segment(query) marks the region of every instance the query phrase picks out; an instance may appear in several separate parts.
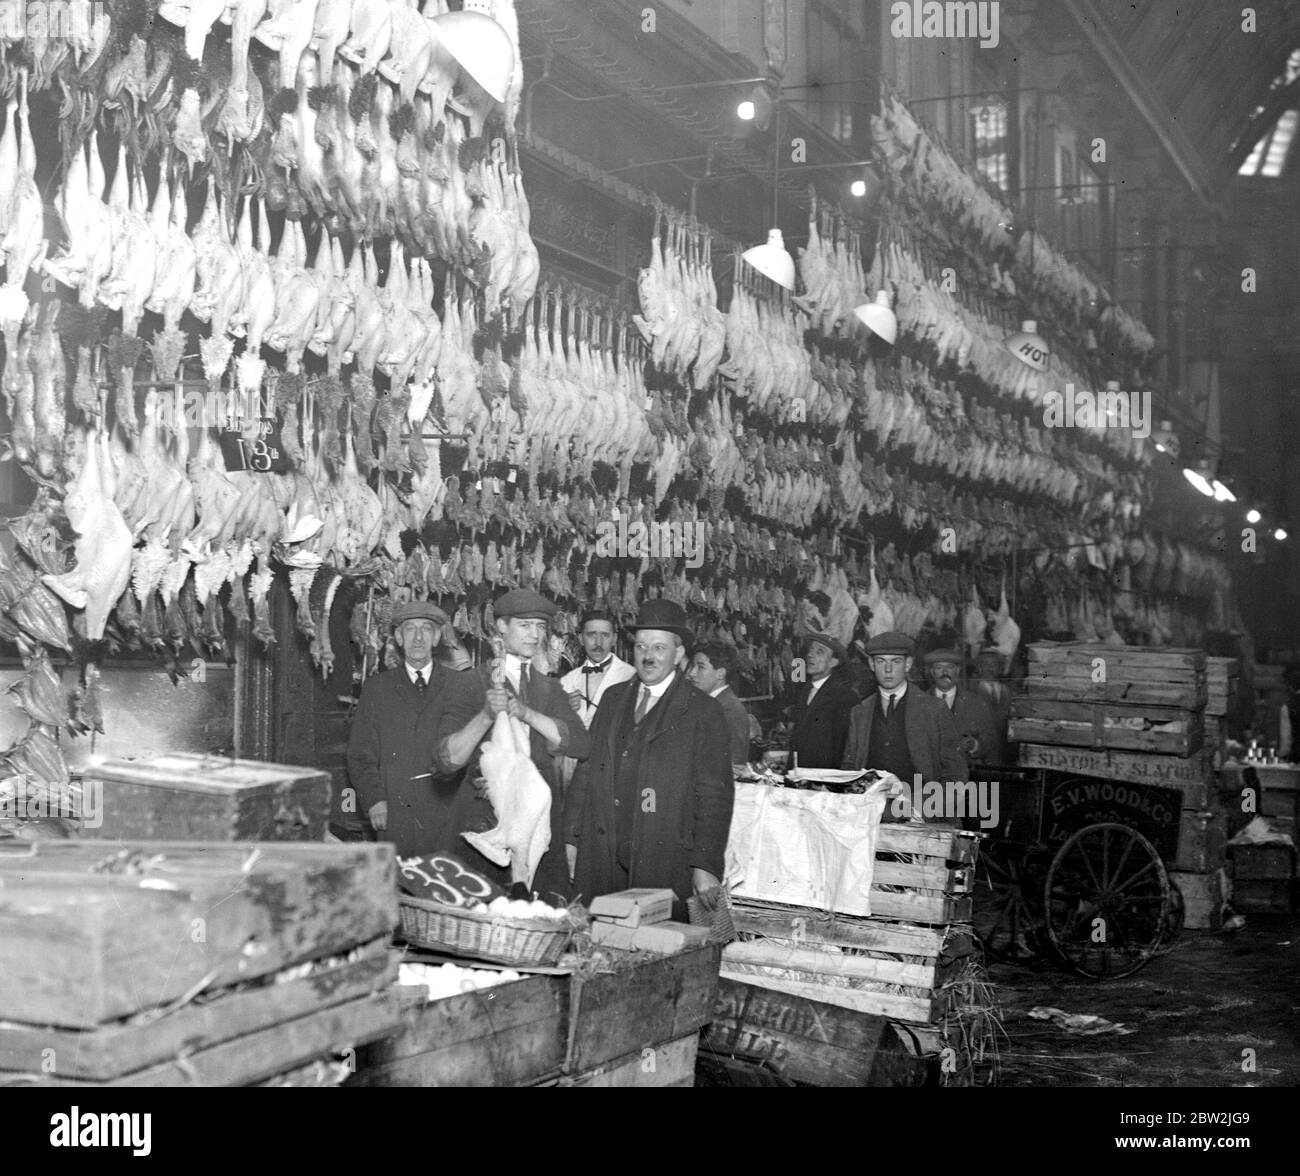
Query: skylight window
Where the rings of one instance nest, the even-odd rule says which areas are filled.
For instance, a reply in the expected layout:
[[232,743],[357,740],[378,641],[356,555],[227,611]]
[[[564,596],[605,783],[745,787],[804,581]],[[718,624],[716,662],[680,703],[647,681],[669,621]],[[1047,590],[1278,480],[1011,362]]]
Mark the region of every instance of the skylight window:
[[1286,163],[1300,117],[1300,111],[1291,109],[1284,112],[1270,131],[1259,140],[1238,170],[1238,175],[1253,176],[1257,175],[1272,178],[1280,176]]

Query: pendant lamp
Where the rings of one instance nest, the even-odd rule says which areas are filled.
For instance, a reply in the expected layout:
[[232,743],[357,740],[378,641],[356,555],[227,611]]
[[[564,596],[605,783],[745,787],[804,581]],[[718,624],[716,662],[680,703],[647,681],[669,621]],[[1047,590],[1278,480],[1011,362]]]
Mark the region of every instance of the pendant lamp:
[[1004,344],[1011,353],[1032,369],[1040,373],[1046,372],[1051,352],[1048,343],[1037,331],[1037,323],[1032,320],[1024,320],[1021,325],[1021,330],[1006,339]]
[[499,22],[484,13],[467,10],[440,14],[427,20],[435,40],[455,60],[461,71],[461,83],[450,105],[471,118],[473,136],[481,133],[482,125],[494,105],[505,101],[515,68],[515,49],[508,32]]
[[870,331],[891,345],[896,341],[898,326],[896,315],[892,309],[892,295],[886,290],[880,290],[872,302],[865,303],[854,308],[853,315]]
[[1203,461],[1198,463],[1196,467],[1184,467],[1183,472],[1184,476],[1192,486],[1202,494],[1208,497],[1215,497],[1215,492],[1209,478],[1210,468],[1208,462]]
[[769,231],[767,241],[763,244],[752,247],[743,252],[742,259],[761,274],[788,291],[793,291],[795,287],[795,261],[785,247],[780,228],[774,228]]

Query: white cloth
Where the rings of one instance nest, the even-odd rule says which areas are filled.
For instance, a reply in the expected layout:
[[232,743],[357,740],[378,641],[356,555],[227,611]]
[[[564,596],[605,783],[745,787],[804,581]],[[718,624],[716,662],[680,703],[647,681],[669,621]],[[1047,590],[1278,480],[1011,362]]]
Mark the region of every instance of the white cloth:
[[[590,728],[600,701],[609,687],[620,682],[627,681],[635,676],[635,671],[631,664],[615,656],[610,657],[602,675],[584,675],[581,666],[564,675],[559,681],[566,694],[577,693],[582,700],[577,713],[586,728]],[[584,680],[589,677],[593,680],[589,683]],[[590,706],[585,700],[590,697]]]
[[887,775],[864,794],[838,794],[738,782],[726,857],[726,882],[737,897],[808,907],[851,915],[870,916],[870,895],[879,825],[886,801],[886,790],[897,778]]

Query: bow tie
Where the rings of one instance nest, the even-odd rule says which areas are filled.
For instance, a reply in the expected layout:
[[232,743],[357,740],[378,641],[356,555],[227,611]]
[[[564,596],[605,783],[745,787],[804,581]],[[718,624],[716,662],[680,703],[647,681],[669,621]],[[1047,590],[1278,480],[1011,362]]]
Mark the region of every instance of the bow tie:
[[604,673],[611,659],[606,659],[606,661],[598,665],[587,664],[581,667],[583,674]]

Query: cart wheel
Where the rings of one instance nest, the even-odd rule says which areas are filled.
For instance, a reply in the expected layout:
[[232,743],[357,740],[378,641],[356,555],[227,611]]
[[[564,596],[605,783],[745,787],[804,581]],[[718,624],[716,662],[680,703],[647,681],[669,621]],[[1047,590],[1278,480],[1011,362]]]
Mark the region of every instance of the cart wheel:
[[987,956],[994,960],[1026,966],[1042,961],[1046,954],[1044,941],[1042,912],[1035,904],[1040,887],[1034,877],[1042,878],[1041,866],[1035,872],[1030,862],[1031,851],[1026,846],[994,840],[984,842],[979,854],[973,896],[973,926],[984,947]]
[[1084,976],[1097,979],[1121,978],[1139,970],[1158,952],[1167,938],[1174,902],[1168,877],[1157,851],[1145,837],[1121,823],[1101,823],[1079,830],[1064,843],[1049,867],[1043,895],[1049,942],[1065,963]]

